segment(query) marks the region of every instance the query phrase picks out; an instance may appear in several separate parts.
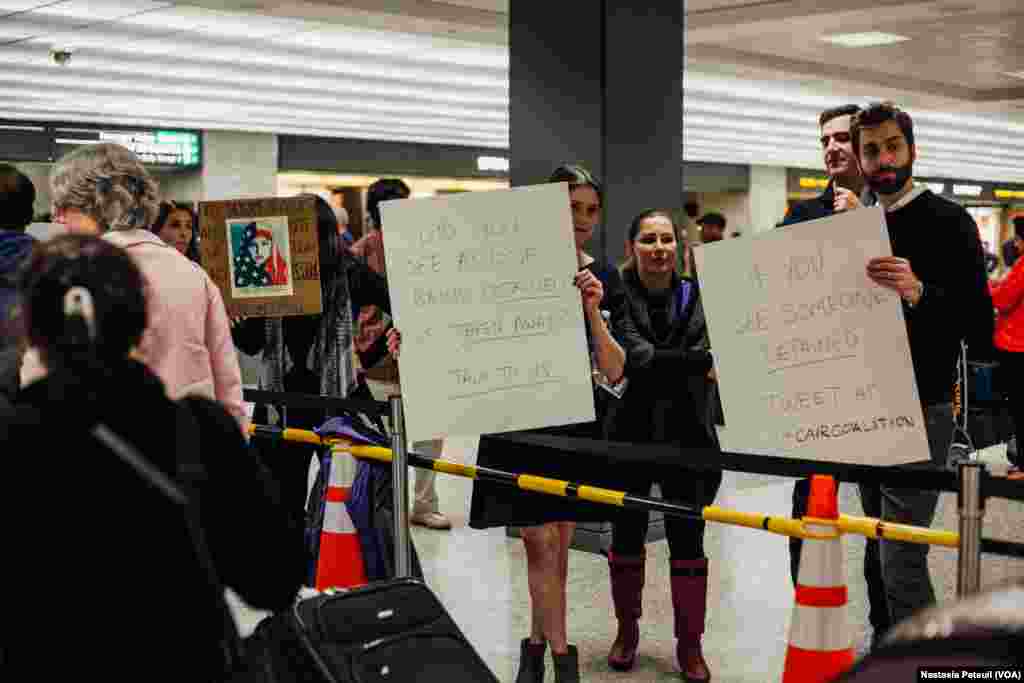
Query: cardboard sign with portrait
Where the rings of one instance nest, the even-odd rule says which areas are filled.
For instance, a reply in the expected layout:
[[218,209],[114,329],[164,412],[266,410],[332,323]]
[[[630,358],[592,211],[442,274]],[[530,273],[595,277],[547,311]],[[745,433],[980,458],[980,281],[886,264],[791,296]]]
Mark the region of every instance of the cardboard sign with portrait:
[[277,317],[316,314],[322,311],[318,238],[315,200],[310,197],[247,199],[205,202],[200,203],[200,248],[203,267],[220,288],[229,316]]

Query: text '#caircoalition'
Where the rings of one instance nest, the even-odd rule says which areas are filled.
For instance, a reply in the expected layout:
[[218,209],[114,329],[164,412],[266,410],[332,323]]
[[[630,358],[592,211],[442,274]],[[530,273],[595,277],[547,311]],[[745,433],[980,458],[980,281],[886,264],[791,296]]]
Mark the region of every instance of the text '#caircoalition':
[[913,418],[906,416],[898,416],[896,417],[884,417],[800,428],[785,434],[786,440],[794,441],[799,444],[819,441],[827,439],[837,439],[856,434],[862,434],[885,430],[906,429],[912,429],[916,427],[916,422]]

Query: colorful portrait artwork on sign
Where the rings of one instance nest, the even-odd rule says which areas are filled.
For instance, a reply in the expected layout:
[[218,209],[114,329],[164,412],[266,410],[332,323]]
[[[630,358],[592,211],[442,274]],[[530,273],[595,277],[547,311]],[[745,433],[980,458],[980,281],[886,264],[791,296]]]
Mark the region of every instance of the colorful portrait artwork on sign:
[[239,298],[278,296],[291,296],[293,292],[288,216],[274,216],[254,218],[228,219],[227,224],[229,236],[232,297]]

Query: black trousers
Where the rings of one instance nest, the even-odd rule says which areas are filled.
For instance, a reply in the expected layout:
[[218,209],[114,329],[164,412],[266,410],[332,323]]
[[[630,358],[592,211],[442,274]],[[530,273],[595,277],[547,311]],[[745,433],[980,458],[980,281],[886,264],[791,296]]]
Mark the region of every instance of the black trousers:
[[[632,476],[626,489],[629,494],[649,496],[654,483],[659,483],[663,499],[699,507],[712,504],[722,481],[722,472],[678,470],[666,476],[648,476]],[[704,558],[703,540],[706,523],[701,519],[691,520],[665,515],[666,534],[672,560],[692,560]],[[648,511],[624,510],[619,511],[613,523],[611,552],[623,556],[637,556],[644,552],[649,523]]]
[[[876,634],[882,634],[892,626],[883,580],[879,540],[866,539],[863,571],[868,590],[869,608],[869,621]],[[879,518],[882,514],[882,495],[879,485],[859,484],[858,487],[865,516]],[[806,514],[810,492],[810,479],[801,479],[796,481],[793,494],[792,517],[797,518],[802,517]],[[791,578],[795,586],[797,582],[802,546],[802,538],[790,537]]]
[[1007,394],[1013,419],[1017,445],[1017,455],[1013,464],[1024,469],[1024,416],[1024,353],[1004,352],[1000,354],[1000,365],[1001,383]]

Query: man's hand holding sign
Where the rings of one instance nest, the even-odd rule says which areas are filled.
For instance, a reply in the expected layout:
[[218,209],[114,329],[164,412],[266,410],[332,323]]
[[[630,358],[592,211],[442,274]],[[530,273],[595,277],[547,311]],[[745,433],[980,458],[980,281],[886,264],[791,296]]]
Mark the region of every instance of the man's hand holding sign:
[[892,256],[875,258],[868,263],[867,270],[868,277],[877,284],[894,291],[912,307],[918,304],[923,295],[923,284],[914,273],[909,260]]
[[914,303],[918,284],[907,260],[892,257],[882,211],[874,207],[840,214],[739,240],[701,247],[695,250],[727,426],[721,435],[724,450],[863,464],[895,464],[928,460],[928,448],[900,300],[894,292]]

